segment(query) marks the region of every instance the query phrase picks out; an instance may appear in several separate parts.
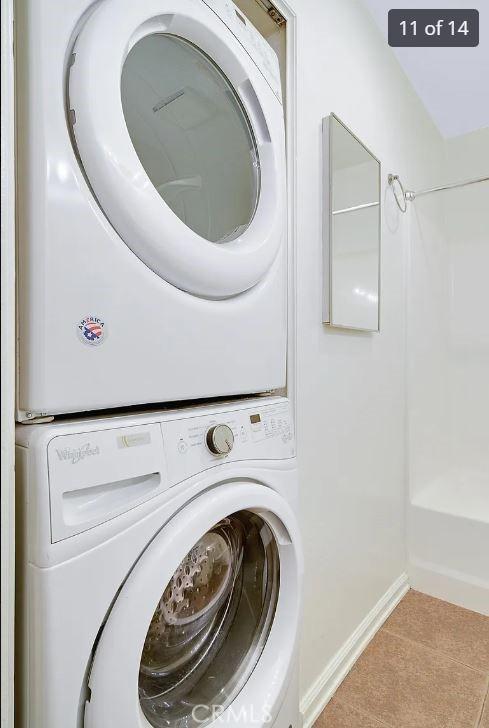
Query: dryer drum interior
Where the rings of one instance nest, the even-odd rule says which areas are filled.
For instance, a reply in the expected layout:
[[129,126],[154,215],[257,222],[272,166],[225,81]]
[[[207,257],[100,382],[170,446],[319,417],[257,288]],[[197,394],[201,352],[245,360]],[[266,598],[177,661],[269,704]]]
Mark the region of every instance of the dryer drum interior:
[[156,728],[180,725],[191,726],[204,724],[211,719],[216,709],[224,709],[232,702],[249,677],[259,659],[272,625],[279,594],[279,558],[277,545],[270,529],[257,514],[244,510],[222,520],[201,537],[177,568],[162,595],[149,626],[141,657],[139,676],[139,698],[142,709],[149,723]]
[[249,226],[257,207],[260,183],[260,170],[257,146],[247,114],[231,83],[211,58],[190,42],[170,34],[154,33],[139,40],[130,51],[123,65],[121,81],[121,98],[125,121],[134,147],[149,178],[162,198],[174,213],[195,232],[206,240],[217,243],[227,242],[237,237]]

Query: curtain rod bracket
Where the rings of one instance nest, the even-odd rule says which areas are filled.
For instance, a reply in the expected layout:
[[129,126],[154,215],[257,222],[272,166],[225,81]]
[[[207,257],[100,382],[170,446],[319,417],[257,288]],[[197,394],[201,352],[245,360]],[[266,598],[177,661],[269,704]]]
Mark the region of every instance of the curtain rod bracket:
[[450,189],[458,188],[478,183],[489,181],[489,176],[481,177],[456,183],[452,183],[445,185],[431,188],[417,192],[410,190],[405,191],[402,183],[398,175],[390,173],[387,178],[389,186],[391,187],[397,204],[402,213],[406,212],[408,201],[413,202],[417,197],[434,192],[442,191]]

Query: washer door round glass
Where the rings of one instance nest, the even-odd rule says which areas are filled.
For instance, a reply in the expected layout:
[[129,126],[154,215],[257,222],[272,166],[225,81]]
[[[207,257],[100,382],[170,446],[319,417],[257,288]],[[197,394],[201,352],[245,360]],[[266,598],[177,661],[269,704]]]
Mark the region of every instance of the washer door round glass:
[[277,545],[270,529],[259,516],[249,511],[240,511],[220,521],[201,538],[181,562],[164,591],[149,626],[141,657],[139,676],[139,701],[146,719],[156,728],[171,726],[196,726],[205,724],[231,703],[247,681],[261,654],[271,627],[278,599],[279,585],[279,558]]
[[137,42],[130,51],[123,65],[121,83],[122,106],[127,128],[138,157],[154,187],[173,212],[189,227],[200,236],[211,242],[223,243],[238,237],[249,225],[254,215],[258,201],[260,177],[257,147],[247,115],[231,84],[211,59],[189,42],[175,36],[160,33],[148,35]]

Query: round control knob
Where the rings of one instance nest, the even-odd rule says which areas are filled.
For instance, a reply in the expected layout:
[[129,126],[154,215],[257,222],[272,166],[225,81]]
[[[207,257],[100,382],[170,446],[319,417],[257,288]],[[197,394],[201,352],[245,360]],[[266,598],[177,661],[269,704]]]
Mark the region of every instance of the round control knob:
[[211,427],[208,431],[206,437],[207,446],[211,453],[215,455],[226,455],[230,453],[234,444],[234,437],[233,432],[229,426],[225,424],[219,424]]

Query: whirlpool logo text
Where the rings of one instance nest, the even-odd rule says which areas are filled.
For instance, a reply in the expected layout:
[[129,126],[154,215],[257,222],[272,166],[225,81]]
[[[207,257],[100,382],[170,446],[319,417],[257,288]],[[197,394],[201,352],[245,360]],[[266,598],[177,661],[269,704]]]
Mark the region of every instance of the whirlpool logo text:
[[74,465],[85,459],[85,458],[100,455],[100,450],[99,446],[93,446],[88,442],[77,448],[72,448],[56,449],[56,452],[60,461],[66,461]]

